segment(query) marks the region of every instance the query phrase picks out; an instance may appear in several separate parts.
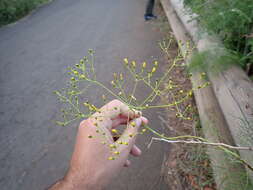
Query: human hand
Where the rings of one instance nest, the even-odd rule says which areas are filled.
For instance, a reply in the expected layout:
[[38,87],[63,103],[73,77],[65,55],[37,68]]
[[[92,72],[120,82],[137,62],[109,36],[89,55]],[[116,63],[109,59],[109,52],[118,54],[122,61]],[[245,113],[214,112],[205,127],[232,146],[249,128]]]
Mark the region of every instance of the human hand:
[[[128,157],[130,153],[135,156],[141,156],[141,150],[134,144],[139,127],[143,124],[147,124],[148,120],[144,117],[142,117],[140,112],[134,110],[130,110],[129,107],[118,100],[113,100],[101,108],[101,109],[86,120],[82,121],[79,127],[75,146],[70,165],[69,171],[62,181],[55,185],[55,187],[61,187],[61,189],[87,189],[98,190],[103,188],[116,176],[123,166],[129,166],[130,164]],[[127,124],[125,131],[116,140],[112,135],[117,133],[116,127],[123,124]]]

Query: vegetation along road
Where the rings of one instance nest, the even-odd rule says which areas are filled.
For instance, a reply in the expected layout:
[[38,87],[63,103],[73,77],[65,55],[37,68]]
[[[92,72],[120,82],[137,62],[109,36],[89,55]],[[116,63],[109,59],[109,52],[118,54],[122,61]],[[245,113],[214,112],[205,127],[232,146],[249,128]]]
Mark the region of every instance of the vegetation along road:
[[[152,56],[159,56],[160,52],[156,42],[161,38],[161,34],[155,31],[152,24],[144,21],[143,16],[146,0],[119,0],[115,1],[111,0],[104,1],[94,0],[90,1],[78,0],[73,1],[65,0],[56,0],[40,8],[18,23],[0,28],[0,150],[0,186],[2,190],[11,190],[44,189],[56,180],[63,176],[68,167],[68,162],[72,152],[76,131],[76,125],[64,128],[57,126],[53,122],[59,114],[60,105],[52,92],[63,87],[66,79],[66,68],[78,62],[87,52],[90,47],[96,51],[96,67],[98,78],[108,86],[114,72],[118,72],[123,69],[122,61],[125,56],[137,61],[152,60]],[[138,140],[138,144],[143,148],[143,157],[133,160],[131,168],[123,170],[121,174],[108,189],[136,190],[159,189],[167,189],[160,176],[161,164],[164,158],[164,146],[159,143],[154,143],[148,151],[146,147],[150,139],[149,135],[143,135]],[[103,91],[97,87],[88,93],[89,99],[95,104],[101,105],[100,97]],[[161,129],[161,125],[157,115],[157,110],[153,110],[146,113],[153,127]],[[139,88],[137,96],[142,97],[146,95],[145,90]]]

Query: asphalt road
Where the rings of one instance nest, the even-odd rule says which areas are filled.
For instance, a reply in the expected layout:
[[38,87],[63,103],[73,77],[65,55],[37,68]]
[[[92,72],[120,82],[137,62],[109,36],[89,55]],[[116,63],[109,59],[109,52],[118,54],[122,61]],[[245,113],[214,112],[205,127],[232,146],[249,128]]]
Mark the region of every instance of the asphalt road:
[[[52,92],[56,89],[64,87],[66,70],[67,66],[75,64],[91,48],[96,51],[96,67],[99,78],[107,84],[112,78],[112,73],[122,70],[122,61],[125,56],[138,61],[153,60],[152,56],[159,57],[160,52],[156,41],[161,39],[161,34],[154,29],[154,25],[144,21],[143,16],[146,0],[109,0],[105,1],[95,0],[90,1],[86,0],[56,0],[51,3],[40,8],[26,18],[15,24],[0,29],[0,163],[0,190],[37,190],[44,189],[64,175],[68,167],[68,162],[71,155],[76,133],[76,126],[65,128],[55,126],[53,122],[59,113],[60,106]],[[123,170],[108,188],[112,190],[120,189],[125,190],[129,189],[133,190],[167,189],[160,174],[161,164],[164,158],[164,145],[156,142],[148,151],[147,146],[150,139],[150,134],[139,138],[137,143],[143,148],[143,156],[139,159],[134,158],[131,167]],[[153,127],[161,130],[162,126],[157,116],[159,114],[157,110],[153,110],[146,113],[150,120]],[[89,99],[96,104],[103,91],[96,88],[88,94]],[[146,91],[139,86],[137,96],[142,97],[146,95]]]

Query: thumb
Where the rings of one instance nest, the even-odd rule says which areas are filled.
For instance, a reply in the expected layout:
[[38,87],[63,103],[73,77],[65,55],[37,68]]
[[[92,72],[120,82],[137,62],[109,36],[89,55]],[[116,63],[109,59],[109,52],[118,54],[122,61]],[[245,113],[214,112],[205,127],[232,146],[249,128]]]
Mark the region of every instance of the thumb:
[[133,146],[135,142],[136,137],[138,133],[138,129],[139,129],[143,122],[143,117],[139,117],[132,120],[130,122],[125,130],[118,140],[117,139],[116,143],[123,145],[119,147],[121,150],[124,149],[129,149],[129,152]]

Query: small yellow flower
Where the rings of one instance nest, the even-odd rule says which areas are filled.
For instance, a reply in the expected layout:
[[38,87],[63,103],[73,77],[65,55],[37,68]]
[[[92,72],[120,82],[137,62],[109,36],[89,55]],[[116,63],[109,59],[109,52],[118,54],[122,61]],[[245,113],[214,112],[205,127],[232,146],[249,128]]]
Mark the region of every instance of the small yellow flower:
[[82,59],[78,62],[81,64],[85,63],[84,62],[84,60]]
[[132,94],[131,98],[136,101],[137,100]]
[[128,145],[128,142],[125,142],[122,144],[127,145]]
[[117,133],[119,132],[115,129],[112,129],[111,132],[113,133]]
[[145,68],[146,68],[147,63],[145,62],[143,62],[142,67]]
[[124,58],[124,62],[127,66],[128,64],[129,63],[127,58]]
[[73,69],[73,74],[76,75],[80,74],[77,72],[79,71],[74,70]]
[[136,126],[135,122],[131,122],[130,124],[133,128],[134,127]]
[[81,79],[86,79],[85,75],[83,74],[82,74],[78,77]]
[[119,151],[115,151],[114,154],[119,155],[121,153]]
[[90,54],[94,54],[94,50],[93,49],[89,49],[88,52]]
[[158,61],[155,61],[154,64],[156,66],[158,66]]
[[146,129],[142,129],[143,134],[145,131],[146,133]]
[[108,160],[115,160],[115,158],[113,157],[109,157]]
[[86,102],[82,104],[85,106],[89,106],[89,103]]
[[111,84],[114,88],[116,86],[114,81],[111,81]]
[[131,63],[134,68],[136,67],[136,63],[137,62],[133,61]]
[[123,79],[123,75],[124,74],[120,73],[120,78],[121,82]]
[[156,67],[153,67],[151,72],[154,73],[156,71]]
[[112,144],[110,144],[109,147],[113,149],[114,148],[116,148],[116,145]]

